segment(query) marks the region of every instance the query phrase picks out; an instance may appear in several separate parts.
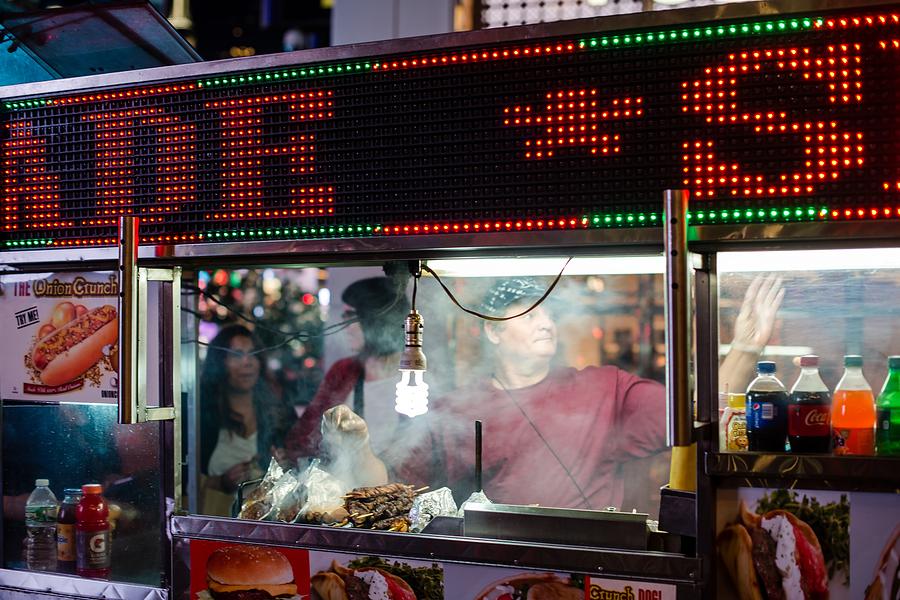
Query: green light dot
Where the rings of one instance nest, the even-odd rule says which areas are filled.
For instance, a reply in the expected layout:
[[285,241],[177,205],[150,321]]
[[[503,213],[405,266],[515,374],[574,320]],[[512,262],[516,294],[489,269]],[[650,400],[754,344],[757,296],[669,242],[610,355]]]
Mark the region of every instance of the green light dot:
[[627,35],[623,37],[623,42],[626,44],[630,44],[632,40],[630,36]]
[[784,30],[786,27],[786,23],[783,21],[778,21],[777,24],[777,28],[781,30]]
[[364,65],[366,69],[370,69],[371,68],[371,64],[369,63],[365,63]]
[[324,73],[324,69],[320,67],[318,69],[318,74],[322,74]]
[[724,27],[719,26],[716,30],[717,35],[724,35],[725,31]]
[[746,218],[748,218],[748,219],[753,217],[753,211],[751,210],[747,210],[745,213]]
[[620,39],[617,37],[613,37],[612,40],[613,45],[617,45],[620,43]]
[[747,25],[745,24],[741,26],[741,32],[744,33],[749,33],[750,29],[751,28]]
[[771,31],[774,29],[774,25],[770,22],[765,24],[765,28],[767,31]]
[[596,39],[592,39],[590,42],[591,47],[596,47],[597,45],[597,41]]
[[648,42],[651,42],[655,40],[655,35],[652,33],[648,33],[646,38]]
[[643,222],[647,219],[646,218],[644,214],[640,214],[638,217],[638,221]]
[[[331,66],[327,67],[327,72],[329,73],[333,73],[334,70]],[[321,73],[321,70],[320,71]]]
[[621,214],[617,214],[615,217],[615,219],[617,223],[621,223],[623,219],[622,215]]
[[737,29],[734,25],[730,26],[728,30],[730,34],[735,34],[737,33]]
[[602,38],[601,43],[603,46],[607,46],[609,43],[609,42],[608,38]]
[[607,224],[612,222],[612,217],[608,215],[604,217],[604,222],[607,223]]
[[593,217],[593,223],[599,223],[600,220],[598,216],[594,216],[596,217]]
[[295,70],[290,72],[292,77],[296,77],[298,76],[298,72]]
[[634,216],[630,214],[626,217],[626,220],[629,222],[633,222],[634,220]]
[[791,20],[789,23],[789,24],[792,29],[796,29],[799,27],[799,23],[795,20]]

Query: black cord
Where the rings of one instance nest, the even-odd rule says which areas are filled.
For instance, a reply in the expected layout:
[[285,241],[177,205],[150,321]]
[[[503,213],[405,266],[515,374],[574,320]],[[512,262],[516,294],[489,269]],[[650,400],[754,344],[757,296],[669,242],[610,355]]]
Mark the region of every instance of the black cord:
[[587,496],[566,465],[540,431],[511,393],[494,373],[490,376],[499,386],[513,404],[520,412],[542,442],[556,460],[580,495],[584,504],[587,508],[592,510],[593,508]]
[[436,272],[423,263],[422,270],[428,272],[434,277],[453,303],[464,312],[485,320],[499,322],[511,320],[525,315],[536,308],[548,297],[559,282],[566,268],[573,257],[569,256],[554,280],[543,294],[535,303],[525,310],[517,314],[505,317],[499,317],[487,315],[466,307],[461,304],[455,297],[448,287],[444,283]]

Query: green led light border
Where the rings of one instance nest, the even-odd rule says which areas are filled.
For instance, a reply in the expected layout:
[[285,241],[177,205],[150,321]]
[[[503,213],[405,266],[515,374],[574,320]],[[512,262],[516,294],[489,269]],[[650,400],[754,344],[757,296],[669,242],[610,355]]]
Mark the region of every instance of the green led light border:
[[373,64],[378,64],[371,61],[313,65],[301,67],[294,67],[272,71],[234,75],[226,75],[195,81],[199,89],[206,89],[259,84],[260,83],[276,83],[293,80],[368,72],[372,71]]
[[583,49],[610,49],[655,43],[674,43],[696,41],[705,41],[711,38],[752,36],[759,35],[803,32],[821,27],[825,21],[823,17],[816,16],[812,17],[783,18],[718,25],[696,26],[664,31],[649,31],[634,33],[621,33],[589,38],[579,41],[579,47]]
[[[803,32],[819,28],[826,22],[823,16],[802,17],[759,18],[743,22],[718,25],[695,25],[656,31],[632,31],[580,39],[574,43],[579,50],[611,49],[635,45],[677,43],[708,40],[712,38],[753,36],[771,34],[785,34]],[[265,71],[223,75],[196,80],[197,89],[217,89],[225,87],[233,87],[352,74],[370,73],[376,71],[384,58],[360,61],[314,64],[281,68]],[[3,102],[3,107],[7,112],[45,107],[51,99],[37,98],[11,102]],[[386,72],[418,68],[438,68],[449,65],[467,64],[459,62],[423,62],[418,66],[400,69],[390,69]],[[441,57],[477,49],[460,48],[438,54],[428,54],[429,57]],[[520,55],[489,60],[513,60],[533,58],[538,54]],[[513,47],[517,42],[511,42],[504,47]],[[528,43],[527,39],[518,43]],[[485,48],[489,53],[494,50]]]

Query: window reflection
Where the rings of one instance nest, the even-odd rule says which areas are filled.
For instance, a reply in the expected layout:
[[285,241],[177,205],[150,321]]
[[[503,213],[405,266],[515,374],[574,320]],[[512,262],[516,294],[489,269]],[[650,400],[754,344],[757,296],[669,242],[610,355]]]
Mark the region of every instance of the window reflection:
[[118,507],[112,550],[112,580],[160,586],[163,516],[160,512],[159,423],[124,426],[116,424],[116,405],[74,404],[31,406],[5,404],[3,408],[3,424],[4,566],[8,568],[24,568],[23,541],[25,537],[24,506],[37,478],[49,478],[51,488],[61,501],[63,488],[78,487],[85,483],[102,483],[107,500]]
[[[473,423],[476,417],[485,423],[485,492],[496,501],[601,509],[608,505],[656,513],[660,487],[667,480],[668,460],[664,445],[664,326],[661,273],[613,274],[581,271],[563,277],[548,301],[528,315],[512,321],[490,324],[457,309],[432,277],[421,279],[416,306],[425,319],[425,350],[429,363],[426,379],[430,387],[431,412],[412,421],[394,411],[398,353],[403,347],[402,324],[410,306],[411,285],[405,273],[377,266],[328,269],[270,269],[264,272],[219,270],[201,275],[204,344],[231,322],[240,322],[262,342],[261,369],[273,389],[274,406],[291,409],[297,418],[274,454],[288,465],[317,456],[353,484],[372,481],[341,461],[339,452],[322,440],[323,414],[339,405],[362,416],[366,427],[359,441],[365,442],[389,479],[433,486],[451,485],[459,501],[473,488]],[[553,275],[484,277],[447,274],[444,281],[463,305],[504,315],[527,308],[553,280]],[[244,457],[260,467],[272,453],[256,443],[257,455]],[[515,280],[526,283],[520,291],[495,292]],[[200,355],[208,362],[214,350],[206,345]],[[322,382],[316,387],[292,384],[298,380]],[[210,474],[208,459],[203,459],[205,473]],[[246,286],[233,285],[238,277]]]

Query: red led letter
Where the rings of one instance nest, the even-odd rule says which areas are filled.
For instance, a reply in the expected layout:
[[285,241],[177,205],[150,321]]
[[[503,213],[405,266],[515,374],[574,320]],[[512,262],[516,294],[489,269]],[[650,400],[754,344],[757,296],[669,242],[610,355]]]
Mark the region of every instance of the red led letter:
[[642,97],[615,99],[608,102],[606,108],[599,108],[596,89],[580,89],[547,93],[542,115],[537,115],[530,105],[504,108],[504,125],[532,127],[538,135],[525,141],[526,150],[525,158],[553,158],[556,148],[569,147],[589,147],[592,154],[619,153],[620,134],[601,133],[599,127],[600,121],[621,120],[643,116]]
[[[222,220],[297,217],[333,214],[333,187],[303,183],[315,169],[315,139],[312,133],[289,133],[279,140],[273,131],[274,127],[264,118],[271,107],[280,105],[288,107],[288,121],[295,123],[325,119],[333,116],[332,91],[309,91],[208,102],[205,107],[216,109],[221,116],[222,175],[221,210],[211,214],[210,218]],[[278,178],[277,174],[265,172],[280,167],[289,175],[284,179],[290,187],[289,205],[276,206],[265,200],[270,193],[265,188]]]
[[803,169],[783,172],[773,176],[745,172],[738,162],[728,162],[716,156],[714,140],[704,139],[683,143],[684,181],[695,198],[713,198],[720,189],[735,197],[752,197],[806,195],[813,193],[817,184],[837,180],[842,171],[861,167],[864,162],[863,132],[859,131],[845,131],[834,121],[794,121],[788,113],[777,111],[747,111],[740,108],[738,98],[738,83],[745,75],[759,75],[768,70],[798,72],[805,81],[824,86],[829,104],[859,104],[862,100],[862,84],[860,48],[858,44],[828,46],[820,55],[813,54],[809,47],[745,52],[730,55],[723,64],[705,69],[704,78],[683,83],[684,112],[705,116],[706,122],[727,125],[749,126],[758,135],[796,136],[800,138],[803,155]]
[[47,155],[46,140],[33,134],[30,122],[13,122],[6,125],[10,132],[10,137],[3,141],[0,151],[2,158],[3,184],[3,231],[35,230],[39,231],[75,225],[72,221],[62,220],[60,211],[59,176],[47,172]]
[[[159,222],[163,220],[161,213],[177,212],[179,203],[196,200],[196,137],[194,125],[181,123],[178,116],[164,116],[159,109],[151,107],[89,114],[82,117],[83,121],[94,123],[97,188],[99,209],[96,217],[85,221],[86,225],[114,225],[118,216],[131,214],[150,215],[143,218],[148,222]],[[135,206],[135,148],[144,142],[138,128],[151,126],[155,132],[152,145],[155,150],[156,161],[155,170],[156,197],[149,199],[147,207]]]

